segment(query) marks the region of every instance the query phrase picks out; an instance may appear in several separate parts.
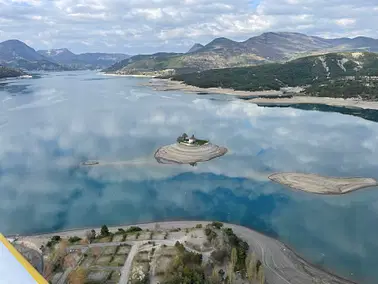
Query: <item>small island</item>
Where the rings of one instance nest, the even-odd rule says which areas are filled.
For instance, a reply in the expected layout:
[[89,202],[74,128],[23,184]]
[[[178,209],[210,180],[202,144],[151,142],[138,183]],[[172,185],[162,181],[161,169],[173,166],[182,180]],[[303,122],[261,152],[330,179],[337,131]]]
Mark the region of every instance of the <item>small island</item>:
[[227,148],[218,146],[212,143],[208,140],[197,139],[194,135],[190,137],[185,133],[177,138],[177,143],[161,147],[155,153],[155,158],[159,163],[166,164],[189,164],[195,166],[199,162],[205,162],[224,155],[228,152]]
[[345,194],[357,190],[368,187],[377,186],[378,184],[376,180],[372,178],[368,178],[354,177],[350,178],[328,177],[318,175],[314,174],[294,173],[276,173],[269,176],[268,178],[273,181],[289,187],[295,189],[317,194],[331,194],[336,195]]

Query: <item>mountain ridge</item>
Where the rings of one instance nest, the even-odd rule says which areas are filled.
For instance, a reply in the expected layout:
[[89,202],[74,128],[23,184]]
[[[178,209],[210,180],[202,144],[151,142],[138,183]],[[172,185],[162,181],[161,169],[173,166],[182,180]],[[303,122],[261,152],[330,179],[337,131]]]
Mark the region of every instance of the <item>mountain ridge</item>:
[[343,38],[328,39],[294,32],[267,32],[260,35],[252,37],[246,40],[238,42],[224,37],[216,38],[201,47],[196,45],[195,52],[188,52],[184,54],[174,54],[170,56],[161,57],[156,55],[145,55],[142,57],[132,57],[117,63],[117,65],[104,70],[106,72],[125,74],[137,74],[160,75],[172,72],[178,74],[193,71],[201,71],[210,69],[240,67],[275,62],[284,62],[296,58],[318,53],[325,53],[347,51],[369,51],[378,52],[378,40],[367,37]]
[[31,47],[19,40],[12,39],[0,43],[0,64],[6,66],[6,67],[17,68],[28,70],[37,70],[58,71],[62,71],[67,69],[60,65],[49,60],[45,57],[37,52]]
[[99,52],[93,53],[86,53],[76,54],[72,52],[66,48],[59,48],[61,49],[39,50],[38,49],[38,53],[50,59],[50,60],[59,64],[67,66],[74,69],[101,69],[109,67],[115,63],[130,57],[129,55],[120,53],[103,53]]

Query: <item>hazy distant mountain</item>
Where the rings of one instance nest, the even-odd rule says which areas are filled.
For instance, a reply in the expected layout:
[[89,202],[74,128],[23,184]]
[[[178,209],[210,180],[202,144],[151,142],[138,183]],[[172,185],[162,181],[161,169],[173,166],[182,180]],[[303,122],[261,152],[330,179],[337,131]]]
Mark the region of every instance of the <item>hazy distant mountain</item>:
[[[205,46],[195,45],[187,54],[173,54],[169,56],[146,55],[142,57],[132,57],[128,60],[123,61],[105,71],[130,74],[135,73],[144,73],[153,72],[158,73],[165,69],[173,69],[177,73],[184,73],[188,71],[199,71],[218,68],[237,67],[247,66],[270,62],[283,62],[294,58],[299,57],[322,53],[346,51],[365,51],[378,52],[378,40],[365,37],[349,38],[327,39],[298,33],[282,32],[268,32],[251,38],[242,42],[238,42],[225,38],[216,38]],[[143,65],[143,69],[138,67]]]
[[64,65],[73,69],[101,69],[106,68],[116,63],[129,57],[131,57],[125,54],[94,53],[75,54],[66,48],[61,49],[39,50],[38,53],[44,56],[57,63]]
[[29,70],[55,70],[53,71],[61,70],[65,68],[56,63],[52,62],[42,55],[36,52],[35,50],[24,43],[18,40],[9,40],[0,43],[0,64],[5,66],[24,69]]
[[192,53],[197,51],[203,48],[204,46],[201,44],[197,43],[195,44],[191,47],[187,53]]

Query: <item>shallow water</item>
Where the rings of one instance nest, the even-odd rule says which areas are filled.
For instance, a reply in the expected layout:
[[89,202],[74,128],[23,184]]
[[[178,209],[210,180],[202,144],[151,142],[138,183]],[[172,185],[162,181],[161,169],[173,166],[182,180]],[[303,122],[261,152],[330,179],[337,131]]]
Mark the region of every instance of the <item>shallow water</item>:
[[[271,182],[267,178],[270,173],[282,171],[296,171],[334,176],[361,176],[378,178],[378,124],[358,117],[331,112],[310,111],[291,108],[275,108],[261,107],[238,100],[223,100],[214,95],[210,96],[185,94],[178,91],[158,92],[141,85],[149,80],[142,78],[110,77],[90,72],[69,72],[42,74],[41,78],[3,81],[0,90],[0,228],[3,233],[31,233],[86,226],[111,225],[173,219],[214,219],[244,225],[276,237],[294,248],[300,255],[341,275],[372,283],[378,282],[378,241],[378,189],[371,188],[341,196],[321,196],[292,190]],[[228,155],[194,167],[161,165],[154,160],[153,153],[160,146],[174,142],[182,132],[210,139],[213,143],[229,148]],[[108,165],[94,167],[79,167],[80,161],[101,160]]]

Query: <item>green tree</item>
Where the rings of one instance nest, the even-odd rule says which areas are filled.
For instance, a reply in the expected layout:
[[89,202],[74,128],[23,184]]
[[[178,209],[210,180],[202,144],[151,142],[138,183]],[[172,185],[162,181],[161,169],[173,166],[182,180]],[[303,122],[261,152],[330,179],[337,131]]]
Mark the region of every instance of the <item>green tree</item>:
[[104,236],[108,236],[110,233],[108,227],[105,225],[104,224],[101,228],[101,235]]
[[258,273],[257,278],[259,282],[259,284],[264,284],[265,282],[265,277],[264,268],[265,267],[261,266],[260,265]]
[[219,272],[218,272],[216,268],[214,268],[212,272],[211,279],[211,283],[214,284],[219,284],[220,282]]
[[238,259],[237,254],[237,250],[234,246],[234,248],[232,248],[231,255],[231,261],[233,268],[234,270]]
[[229,284],[233,284],[235,279],[234,268],[231,262],[228,267],[227,275],[228,281]]
[[256,280],[256,263],[257,265],[256,257],[254,253],[251,253],[247,256],[246,261],[247,279],[252,282],[255,278]]

